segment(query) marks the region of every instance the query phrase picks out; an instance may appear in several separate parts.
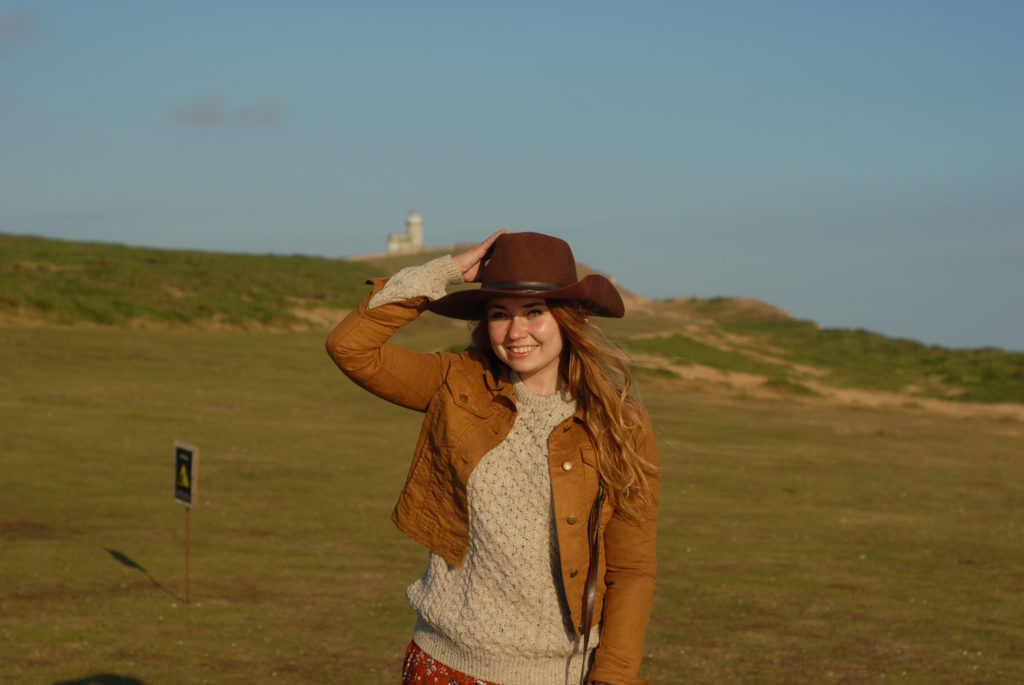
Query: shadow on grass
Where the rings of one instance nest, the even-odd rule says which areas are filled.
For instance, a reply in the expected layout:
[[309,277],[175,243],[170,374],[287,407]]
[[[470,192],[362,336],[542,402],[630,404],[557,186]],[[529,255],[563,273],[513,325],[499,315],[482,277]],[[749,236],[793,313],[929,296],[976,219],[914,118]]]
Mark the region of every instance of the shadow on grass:
[[[184,601],[170,590],[164,586],[158,581],[142,566],[126,555],[119,551],[108,548],[104,548],[110,555],[114,559],[126,567],[138,570],[146,576],[153,584],[157,588],[169,595],[177,601],[182,602]],[[111,681],[95,681],[102,685],[115,684],[123,682],[119,680],[113,680]],[[124,684],[138,682],[131,679],[123,680]],[[94,681],[82,681],[82,683],[90,683]],[[69,681],[76,684],[80,681]],[[118,676],[102,676],[115,678]]]
[[144,681],[131,677],[112,674],[97,674],[71,680],[57,681],[52,685],[146,685]]

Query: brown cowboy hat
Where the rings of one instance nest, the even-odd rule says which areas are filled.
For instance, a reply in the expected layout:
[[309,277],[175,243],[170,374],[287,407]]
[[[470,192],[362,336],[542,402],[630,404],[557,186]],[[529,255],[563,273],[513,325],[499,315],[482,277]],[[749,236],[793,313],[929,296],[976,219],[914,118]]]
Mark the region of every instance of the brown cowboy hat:
[[609,279],[602,275],[592,274],[578,280],[575,261],[570,246],[564,240],[548,235],[531,232],[504,233],[496,239],[480,271],[481,288],[456,291],[428,304],[427,309],[435,313],[454,318],[472,320],[481,318],[487,301],[493,298],[539,296],[546,300],[571,300],[583,303],[593,315],[621,318],[625,310],[621,296]]

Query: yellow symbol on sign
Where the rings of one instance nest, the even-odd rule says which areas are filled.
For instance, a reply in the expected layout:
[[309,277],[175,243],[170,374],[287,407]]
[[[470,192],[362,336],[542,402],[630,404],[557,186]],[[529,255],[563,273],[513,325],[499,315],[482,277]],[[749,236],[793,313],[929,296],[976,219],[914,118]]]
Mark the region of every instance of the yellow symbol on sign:
[[182,465],[179,475],[177,485],[184,488],[189,488],[189,480],[187,470],[185,466],[186,465]]

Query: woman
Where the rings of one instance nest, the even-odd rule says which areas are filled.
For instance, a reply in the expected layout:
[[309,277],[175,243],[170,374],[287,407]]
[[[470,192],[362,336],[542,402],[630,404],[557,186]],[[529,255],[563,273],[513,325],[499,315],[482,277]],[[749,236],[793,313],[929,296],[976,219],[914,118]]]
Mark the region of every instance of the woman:
[[[542,685],[580,683],[636,685],[646,629],[655,587],[655,543],[660,464],[647,413],[628,393],[631,379],[625,363],[602,342],[589,316],[623,316],[623,300],[606,277],[591,274],[578,281],[571,248],[561,239],[537,233],[508,233],[503,230],[459,254],[400,271],[389,280],[374,280],[372,293],[334,329],[327,341],[328,352],[346,375],[377,396],[426,414],[409,475],[392,517],[399,529],[431,550],[426,571],[406,592],[418,618],[405,660],[403,683],[472,683],[478,685]],[[394,332],[426,310],[457,319],[477,320],[470,347],[461,354],[423,354],[387,342]],[[483,287],[445,294],[447,285],[479,281]]]

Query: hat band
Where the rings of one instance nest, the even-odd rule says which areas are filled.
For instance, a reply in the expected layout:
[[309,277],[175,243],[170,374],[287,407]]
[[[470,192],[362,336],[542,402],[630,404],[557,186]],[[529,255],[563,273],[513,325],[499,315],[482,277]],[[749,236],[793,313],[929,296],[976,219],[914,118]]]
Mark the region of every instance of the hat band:
[[502,282],[483,283],[481,288],[489,290],[528,291],[543,291],[554,290],[563,287],[561,284],[545,282],[531,281],[506,281]]

